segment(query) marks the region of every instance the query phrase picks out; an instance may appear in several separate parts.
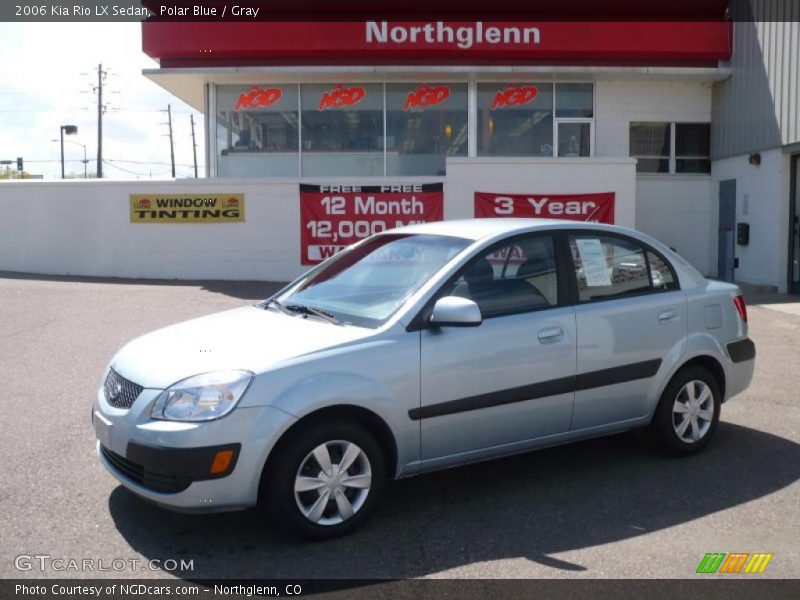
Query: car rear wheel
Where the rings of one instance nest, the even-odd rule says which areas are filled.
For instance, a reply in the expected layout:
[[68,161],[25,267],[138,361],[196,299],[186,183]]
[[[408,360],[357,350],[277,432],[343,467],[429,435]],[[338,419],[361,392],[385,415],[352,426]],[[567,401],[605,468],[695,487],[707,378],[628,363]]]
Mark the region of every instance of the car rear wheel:
[[700,451],[707,445],[713,436],[719,420],[721,403],[721,395],[717,381],[707,369],[697,366],[692,366],[679,371],[670,382],[664,391],[657,407],[648,431],[650,438],[659,449],[673,455],[689,455]]
[[385,480],[385,462],[379,445],[372,434],[358,424],[342,421],[316,422],[293,433],[277,450],[262,481],[262,496],[266,508],[277,524],[290,533],[313,539],[327,539],[348,533],[357,527],[367,518],[376,504]]

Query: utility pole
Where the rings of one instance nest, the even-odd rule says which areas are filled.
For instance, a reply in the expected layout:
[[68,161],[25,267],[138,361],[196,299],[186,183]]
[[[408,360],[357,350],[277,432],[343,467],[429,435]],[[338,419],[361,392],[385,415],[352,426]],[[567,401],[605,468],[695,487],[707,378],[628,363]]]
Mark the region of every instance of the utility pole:
[[169,139],[170,143],[171,163],[171,171],[173,180],[176,176],[175,167],[174,145],[173,136],[172,117],[171,112],[171,105],[168,104],[167,114],[168,114]]
[[193,117],[193,114],[190,114],[191,127],[192,141],[193,150],[194,168],[194,174],[195,178],[198,178],[197,151],[197,147],[195,135],[195,125]]
[[99,180],[103,177],[102,141],[103,137],[103,115],[106,108],[103,103],[103,84],[107,74],[102,67],[102,63],[99,63],[97,71],[98,80],[95,89],[98,96],[97,114],[98,126],[97,163],[97,168],[96,175]]

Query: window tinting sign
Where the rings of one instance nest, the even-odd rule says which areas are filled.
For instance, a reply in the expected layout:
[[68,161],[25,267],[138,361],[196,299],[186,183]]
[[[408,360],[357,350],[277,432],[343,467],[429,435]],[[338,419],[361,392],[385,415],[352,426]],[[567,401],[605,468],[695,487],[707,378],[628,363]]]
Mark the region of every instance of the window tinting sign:
[[366,96],[366,91],[364,87],[357,86],[351,87],[346,87],[342,84],[338,84],[332,89],[323,93],[318,106],[318,110],[322,111],[330,109],[343,108],[354,106],[363,100]]
[[447,86],[436,86],[434,87],[423,84],[413,91],[409,93],[403,107],[403,111],[420,110],[443,103],[450,95],[450,88]]
[[234,109],[236,111],[272,106],[280,102],[283,94],[281,89],[277,88],[261,88],[255,84],[248,92],[240,94]]
[[212,223],[245,222],[245,194],[211,194],[190,196],[186,195],[155,195],[130,195],[130,222],[135,223]]

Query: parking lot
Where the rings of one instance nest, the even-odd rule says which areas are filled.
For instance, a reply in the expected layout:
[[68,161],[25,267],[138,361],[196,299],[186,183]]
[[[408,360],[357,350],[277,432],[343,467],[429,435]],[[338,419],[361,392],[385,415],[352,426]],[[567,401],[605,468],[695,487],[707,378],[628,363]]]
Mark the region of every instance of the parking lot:
[[330,542],[305,544],[278,537],[255,511],[207,516],[178,515],[150,505],[124,490],[98,463],[89,409],[106,362],[122,344],[134,337],[170,323],[246,304],[269,295],[274,283],[184,283],[109,281],[0,274],[0,455],[4,461],[0,495],[0,577],[56,577],[65,573],[16,570],[15,556],[36,554],[69,559],[193,560],[193,569],[172,574],[162,570],[67,573],[83,577],[285,578],[557,578],[570,577],[691,578],[706,552],[767,552],[775,555],[762,577],[800,578],[800,314],[792,314],[792,306],[750,305],[751,335],[758,347],[756,378],[748,392],[724,406],[717,437],[705,453],[686,459],[667,459],[644,452],[633,435],[622,435],[436,473],[391,484],[376,517],[352,536]]

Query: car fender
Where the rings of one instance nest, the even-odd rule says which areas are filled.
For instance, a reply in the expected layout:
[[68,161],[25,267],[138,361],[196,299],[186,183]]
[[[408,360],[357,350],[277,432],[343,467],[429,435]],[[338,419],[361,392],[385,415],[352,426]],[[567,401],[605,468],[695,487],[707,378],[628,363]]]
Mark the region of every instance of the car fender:
[[695,358],[709,356],[720,362],[727,381],[729,374],[724,350],[718,340],[710,334],[701,332],[689,333],[685,343],[685,351],[680,356],[678,360],[672,360],[668,362],[669,366],[663,377],[659,378],[659,384],[656,390],[655,397],[650,413],[651,418],[664,391],[674,376],[682,367]]
[[410,420],[408,413],[409,409],[418,406],[418,386],[414,386],[417,393],[400,392],[385,383],[365,375],[343,371],[327,371],[313,374],[296,382],[282,391],[272,402],[272,406],[300,420],[309,416],[323,409],[334,407],[356,407],[364,409],[374,414],[384,422],[392,433],[397,450],[397,468],[402,472],[404,466],[419,460],[419,425]]

